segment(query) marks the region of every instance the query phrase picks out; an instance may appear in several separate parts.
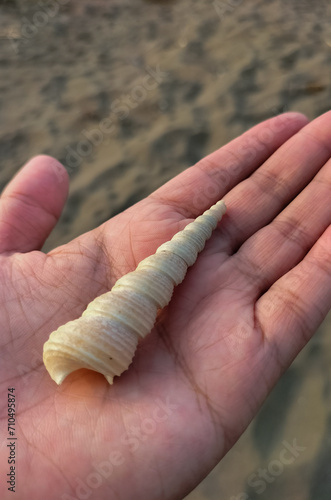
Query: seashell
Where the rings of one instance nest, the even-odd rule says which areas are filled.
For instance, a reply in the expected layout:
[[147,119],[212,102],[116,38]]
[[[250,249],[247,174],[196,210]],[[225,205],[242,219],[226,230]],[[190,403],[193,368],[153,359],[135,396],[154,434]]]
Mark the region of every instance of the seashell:
[[204,247],[226,210],[225,203],[221,200],[175,235],[171,240],[161,245],[154,254],[141,261],[135,271],[129,273],[120,278],[109,292],[103,294],[90,302],[80,318],[66,323],[50,334],[49,340],[44,344],[43,361],[52,379],[59,385],[71,373],[81,368],[85,368],[99,372],[104,375],[109,383],[113,384],[113,377],[122,374],[130,365],[139,340],[145,337],[152,329],[155,323],[158,309],[165,307],[170,301],[173,293],[174,287],[182,282],[189,266],[193,265],[199,253]]

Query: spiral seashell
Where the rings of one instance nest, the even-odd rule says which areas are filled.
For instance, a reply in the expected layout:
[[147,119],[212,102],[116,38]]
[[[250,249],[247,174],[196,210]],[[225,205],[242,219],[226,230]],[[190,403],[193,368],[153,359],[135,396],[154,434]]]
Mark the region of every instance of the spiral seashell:
[[105,376],[108,382],[112,384],[114,376],[118,376],[127,369],[131,363],[139,340],[145,337],[153,328],[158,310],[164,307],[170,302],[174,287],[182,282],[189,266],[193,265],[199,253],[204,247],[226,210],[225,203],[221,200],[175,235],[171,240],[161,245],[154,254],[141,261],[135,271],[129,273],[120,278],[109,292],[103,294],[92,301],[87,307],[80,318],[66,323],[50,334],[49,340],[44,344],[43,361],[52,379],[59,385],[71,372],[84,368],[99,372]]

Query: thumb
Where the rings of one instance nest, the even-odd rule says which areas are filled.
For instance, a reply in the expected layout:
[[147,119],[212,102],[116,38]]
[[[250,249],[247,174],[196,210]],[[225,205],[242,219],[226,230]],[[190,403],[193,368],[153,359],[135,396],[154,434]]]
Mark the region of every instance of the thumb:
[[25,252],[40,249],[57,222],[62,211],[68,194],[69,179],[65,168],[56,160],[43,154],[30,160],[16,175],[7,186],[0,197],[0,253],[7,252]]

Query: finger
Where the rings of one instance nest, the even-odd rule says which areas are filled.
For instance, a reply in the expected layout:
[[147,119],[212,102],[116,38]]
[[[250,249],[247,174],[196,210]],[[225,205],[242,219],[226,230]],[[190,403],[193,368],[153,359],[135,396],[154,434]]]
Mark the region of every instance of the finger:
[[251,176],[233,189],[225,198],[225,202],[230,209],[222,225],[221,234],[226,235],[226,240],[229,244],[228,253],[235,252],[244,241],[262,227],[270,222],[311,180],[314,176],[330,157],[331,153],[331,112],[328,112],[308,124],[284,144],[257,170]]
[[283,366],[287,366],[294,358],[311,337],[323,320],[330,309],[331,299],[331,227],[329,226],[311,250],[299,264],[275,283],[266,294],[261,297],[256,304],[255,315],[270,345],[274,346],[278,361],[282,360]]
[[277,280],[286,273],[300,261],[312,247],[321,235],[331,223],[331,204],[329,203],[331,191],[331,159],[325,165],[308,185],[269,225],[261,229],[244,243],[236,254],[232,257],[235,268],[245,276],[248,286],[257,296],[267,289]]
[[186,170],[153,193],[151,197],[158,201],[174,207],[186,217],[195,217],[222,198],[231,188],[251,174],[258,167],[286,141],[306,124],[308,120],[304,115],[297,113],[285,113],[261,123],[223,147],[204,158],[194,166]]
[[68,175],[64,167],[56,160],[47,156],[37,156],[31,160],[21,169],[4,190],[0,199],[0,252],[26,252],[41,248],[43,244],[58,220],[66,200],[68,192]]

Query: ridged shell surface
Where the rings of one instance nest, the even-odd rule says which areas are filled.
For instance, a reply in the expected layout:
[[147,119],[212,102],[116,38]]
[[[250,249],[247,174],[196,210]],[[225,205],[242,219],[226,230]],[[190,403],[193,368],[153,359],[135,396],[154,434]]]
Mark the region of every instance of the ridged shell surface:
[[153,328],[158,310],[164,307],[170,302],[174,287],[182,282],[189,266],[193,265],[199,253],[204,247],[226,210],[224,202],[220,201],[179,232],[169,241],[161,245],[154,254],[141,261],[135,271],[126,274],[117,281],[110,292],[105,293],[92,301],[80,317],[61,326],[50,335],[49,339],[44,345],[43,361],[52,379],[59,384],[71,373],[81,368],[85,368],[102,373],[111,385],[114,376],[118,376],[129,367],[135,352],[139,340],[147,335]]

